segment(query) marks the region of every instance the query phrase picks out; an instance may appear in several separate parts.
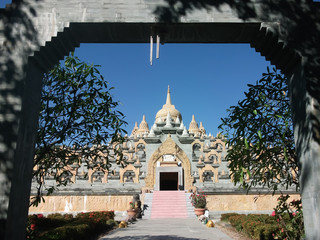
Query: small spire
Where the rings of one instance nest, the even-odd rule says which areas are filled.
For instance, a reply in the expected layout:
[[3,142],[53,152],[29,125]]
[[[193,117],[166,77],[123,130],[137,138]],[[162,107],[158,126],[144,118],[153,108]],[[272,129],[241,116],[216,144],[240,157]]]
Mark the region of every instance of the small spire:
[[139,123],[135,122],[135,125],[133,129],[131,134],[133,135],[136,134],[136,133],[139,128],[138,129],[138,124]]
[[143,137],[143,135],[145,132],[149,133],[149,129],[148,124],[147,124],[145,115],[143,115],[143,118],[139,126],[139,130],[138,128],[137,133],[141,134]]
[[157,126],[155,122],[152,127],[153,130],[156,130],[157,128]]
[[182,135],[184,137],[189,136],[188,132],[187,131],[186,127],[184,127]]
[[194,133],[196,137],[198,135],[196,134],[202,132],[200,131],[197,123],[195,120],[195,116],[193,114],[192,116],[192,120],[189,125],[189,133]]
[[172,105],[171,101],[170,90],[170,86],[168,85],[167,97],[166,101],[166,105]]
[[185,127],[183,123],[183,122],[182,120],[179,128],[180,129],[182,129],[182,131]]
[[153,128],[151,128],[151,130],[148,136],[149,137],[155,137],[155,134]]
[[171,121],[171,117],[170,112],[168,112],[166,120],[166,124],[165,127],[172,127]]
[[206,132],[203,126],[202,122],[200,122],[200,125],[199,130],[200,130],[202,134],[206,134]]

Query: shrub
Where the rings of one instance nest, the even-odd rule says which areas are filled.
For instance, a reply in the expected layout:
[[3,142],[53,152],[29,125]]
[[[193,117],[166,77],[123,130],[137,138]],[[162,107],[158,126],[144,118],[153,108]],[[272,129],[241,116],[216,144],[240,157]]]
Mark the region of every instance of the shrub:
[[237,215],[229,217],[230,224],[235,228],[236,228],[237,231],[242,231],[242,223],[245,219],[246,215],[242,214],[241,215]]
[[117,226],[118,225],[116,221],[114,219],[110,219],[106,221],[106,224],[112,227],[115,226]]
[[34,240],[43,239],[49,239],[47,240],[56,239],[66,239],[70,240],[77,239],[91,239],[104,231],[110,229],[115,225],[107,224],[107,220],[109,223],[114,222],[114,211],[104,211],[102,212],[94,212],[80,213],[75,217],[71,214],[50,214],[47,218],[42,215],[30,215],[28,219],[27,234],[27,239],[36,239]]
[[273,218],[277,220],[278,231],[274,235],[274,239],[300,239],[304,238],[305,233],[304,232],[304,227],[303,214],[301,200],[294,200],[288,203],[289,195],[281,195],[278,199],[278,203],[274,210],[273,214]]
[[51,240],[52,239],[67,240],[86,239],[90,238],[89,231],[90,233],[90,228],[88,224],[79,224],[81,225],[72,226],[66,225],[68,226],[63,226],[56,228],[41,235],[41,239]]
[[80,219],[98,219],[98,221],[103,221],[105,222],[110,219],[114,219],[114,215],[115,216],[113,211],[102,211],[100,212],[91,212],[81,213],[77,214],[75,218]]
[[254,229],[258,226],[262,224],[260,223],[262,222],[254,220],[247,217],[246,218],[242,223],[242,226],[243,232],[247,234],[247,235],[251,237],[251,235],[252,237],[254,233]]
[[232,216],[229,216],[229,218],[230,224],[238,231],[247,234],[250,238],[262,240],[273,239],[273,237],[277,230],[278,230],[277,223],[274,219],[274,217],[269,216],[265,214],[255,214],[243,215],[236,214]]
[[255,228],[252,235],[249,237],[252,237],[254,239],[265,240],[274,239],[273,236],[276,231],[277,231],[277,227],[276,224],[260,224],[255,227]]
[[227,213],[225,214],[221,214],[221,219],[219,220],[224,221],[229,221],[229,217],[237,215],[240,215],[236,213]]
[[63,217],[64,219],[63,214],[57,213],[53,213],[55,214],[51,214],[47,215],[47,218],[54,219],[52,218],[57,218],[62,219]]

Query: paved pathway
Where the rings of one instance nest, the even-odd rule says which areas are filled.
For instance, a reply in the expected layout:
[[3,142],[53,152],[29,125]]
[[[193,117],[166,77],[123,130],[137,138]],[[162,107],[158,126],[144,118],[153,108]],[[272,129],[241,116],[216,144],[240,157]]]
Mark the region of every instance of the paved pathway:
[[146,220],[138,220],[135,224],[130,224],[128,228],[117,229],[102,237],[98,240],[116,239],[123,240],[145,240],[149,239],[156,240],[223,240],[232,240],[231,238],[216,228],[208,228],[203,224],[202,224],[196,219],[148,219]]

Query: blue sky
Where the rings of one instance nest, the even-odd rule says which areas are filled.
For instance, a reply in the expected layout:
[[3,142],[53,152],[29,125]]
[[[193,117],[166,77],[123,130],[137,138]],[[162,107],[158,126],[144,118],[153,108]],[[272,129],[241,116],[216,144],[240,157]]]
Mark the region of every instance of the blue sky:
[[119,110],[125,114],[128,125],[127,129],[130,134],[135,122],[140,123],[144,113],[150,128],[154,122],[157,111],[161,109],[166,99],[167,88],[170,84],[172,102],[181,113],[185,125],[189,126],[193,113],[198,123],[202,121],[207,133],[217,134],[220,118],[226,116],[226,109],[235,104],[244,97],[244,92],[247,88],[247,83],[255,83],[262,75],[270,64],[247,44],[166,44],[160,46],[160,59],[154,59],[152,67],[149,63],[149,44],[81,44],[74,54],[87,62],[102,65],[101,71],[107,81],[115,88],[112,92],[115,99],[121,102]]
[[[115,99],[121,102],[119,110],[125,114],[128,125],[126,129],[130,135],[135,122],[140,123],[144,113],[150,128],[155,120],[155,115],[165,102],[168,84],[170,85],[172,102],[182,115],[184,124],[188,127],[193,113],[198,123],[202,121],[207,133],[217,134],[220,118],[226,116],[226,109],[235,104],[244,97],[244,92],[247,88],[247,84],[256,82],[266,70],[269,63],[247,44],[166,44],[160,46],[160,59],[154,59],[152,67],[149,62],[149,44],[82,44],[74,53],[81,59],[89,63],[101,65],[101,71],[107,81],[116,88],[111,92]],[[10,0],[0,0],[0,7],[4,7]]]

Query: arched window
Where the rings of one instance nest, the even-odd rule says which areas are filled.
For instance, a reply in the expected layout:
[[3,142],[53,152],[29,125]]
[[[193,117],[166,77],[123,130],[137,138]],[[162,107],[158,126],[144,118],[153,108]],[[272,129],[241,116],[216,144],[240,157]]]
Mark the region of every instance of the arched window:
[[213,182],[213,178],[214,174],[211,170],[205,170],[203,173],[203,182]]
[[130,170],[128,170],[124,173],[123,177],[124,175],[124,182],[134,182],[134,179],[135,175],[134,171]]
[[92,175],[92,182],[102,182],[102,180],[104,176],[104,172],[102,171],[95,171]]
[[198,143],[195,143],[193,146],[193,152],[200,151],[201,147],[202,146]]

